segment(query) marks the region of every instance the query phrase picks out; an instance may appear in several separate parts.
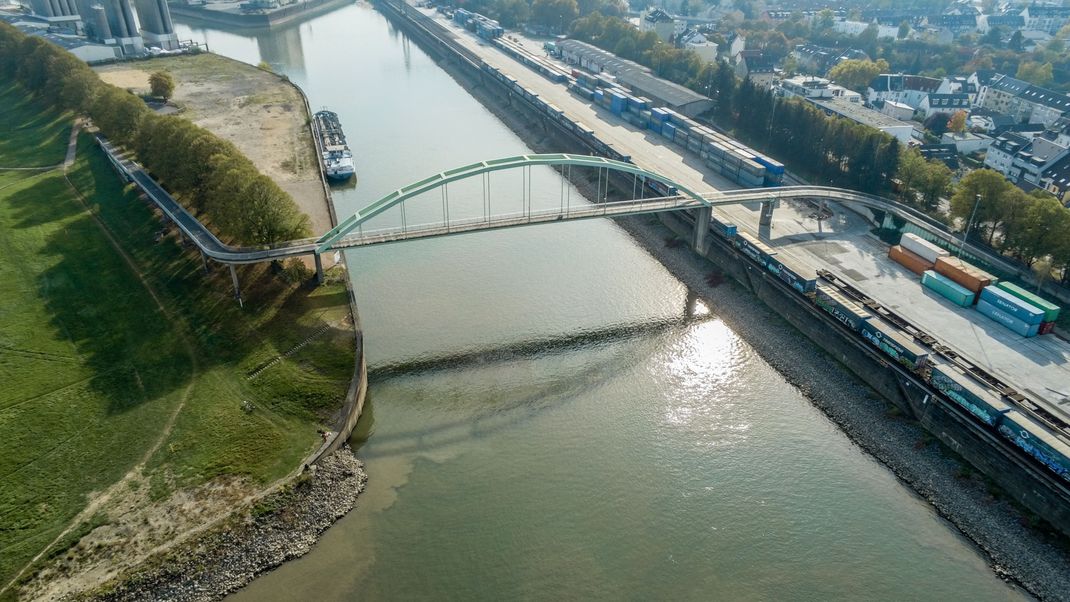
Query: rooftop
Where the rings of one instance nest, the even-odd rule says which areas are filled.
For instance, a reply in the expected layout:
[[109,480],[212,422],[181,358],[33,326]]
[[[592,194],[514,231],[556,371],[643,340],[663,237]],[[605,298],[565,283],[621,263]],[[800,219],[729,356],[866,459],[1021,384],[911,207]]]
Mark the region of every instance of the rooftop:
[[1023,99],[1055,109],[1062,111],[1070,110],[1070,96],[1034,85],[1029,85],[1019,96]]
[[990,89],[1002,91],[1015,96],[1019,95],[1032,84],[1011,77],[1006,75],[997,75],[989,85]]
[[695,102],[708,101],[709,98],[677,84],[654,76],[646,67],[624,59],[587,43],[576,40],[566,39],[558,42],[558,47],[564,52],[571,53],[610,67],[605,69],[616,75],[619,83],[641,90],[644,95],[651,96],[667,104],[678,107]]
[[904,122],[864,106],[859,103],[850,101],[839,97],[831,98],[811,98],[807,100],[818,106],[868,126],[880,129],[895,127],[913,127],[911,123]]

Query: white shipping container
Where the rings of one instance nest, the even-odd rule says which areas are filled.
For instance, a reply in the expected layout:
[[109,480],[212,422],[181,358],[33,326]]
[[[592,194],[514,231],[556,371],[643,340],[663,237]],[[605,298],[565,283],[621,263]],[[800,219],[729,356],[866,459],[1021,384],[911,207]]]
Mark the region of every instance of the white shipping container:
[[923,258],[930,263],[934,263],[940,257],[949,256],[949,252],[928,241],[912,233],[905,233],[902,237],[900,244],[903,248]]

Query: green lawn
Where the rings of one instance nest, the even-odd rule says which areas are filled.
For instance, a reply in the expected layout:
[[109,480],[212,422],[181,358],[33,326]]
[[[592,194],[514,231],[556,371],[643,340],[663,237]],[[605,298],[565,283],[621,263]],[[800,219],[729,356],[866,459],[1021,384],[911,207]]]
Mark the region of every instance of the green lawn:
[[[161,311],[142,282],[85,211],[59,169],[45,173],[0,171],[0,350],[0,548],[0,587],[64,529],[85,505],[88,493],[105,489],[138,463],[153,445],[179,402],[186,401],[173,429],[148,464],[156,495],[166,495],[173,487],[199,484],[218,475],[242,475],[265,484],[287,474],[320,442],[315,430],[340,406],[352,371],[352,331],[336,328],[251,380],[246,375],[329,323],[337,323],[348,315],[347,292],[340,284],[311,289],[283,284],[265,265],[240,270],[247,291],[244,311],[232,297],[229,274],[218,265],[206,276],[199,257],[167,237],[156,243],[154,235],[161,227],[149,208],[121,183],[89,135],[83,134],[70,180],[133,261],[167,311]],[[66,136],[70,126],[59,121],[35,121],[39,140]],[[3,148],[0,165],[7,166],[24,158]],[[0,140],[7,140],[12,123],[0,120]],[[241,408],[246,400],[256,407],[250,413]]]
[[38,167],[55,165],[63,161],[71,125],[71,115],[48,108],[32,101],[13,83],[0,81],[0,160],[0,167]]

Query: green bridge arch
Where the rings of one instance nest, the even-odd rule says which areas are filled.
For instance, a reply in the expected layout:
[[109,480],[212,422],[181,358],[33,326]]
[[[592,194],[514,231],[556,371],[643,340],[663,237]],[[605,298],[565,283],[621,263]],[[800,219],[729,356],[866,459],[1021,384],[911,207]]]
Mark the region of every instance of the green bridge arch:
[[599,168],[638,176],[674,187],[682,194],[688,196],[706,206],[711,206],[710,201],[694,191],[664,176],[641,168],[633,164],[595,156],[567,154],[534,154],[488,160],[448,170],[410,184],[394,191],[349,216],[316,241],[316,254],[322,254],[331,249],[332,245],[374,217],[408,199],[450,183],[491,172],[533,166],[574,166]]

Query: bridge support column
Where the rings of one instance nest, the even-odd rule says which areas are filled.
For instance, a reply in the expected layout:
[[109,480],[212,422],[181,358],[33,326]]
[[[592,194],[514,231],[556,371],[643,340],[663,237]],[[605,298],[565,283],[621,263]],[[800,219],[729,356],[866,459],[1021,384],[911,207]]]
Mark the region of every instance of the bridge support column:
[[235,292],[236,299],[238,300],[240,307],[244,307],[236,269],[234,264],[229,264],[230,273],[232,277],[232,280]]
[[200,253],[202,259],[202,263],[205,274],[209,274],[210,273],[208,261],[207,257],[203,250]]
[[761,204],[759,227],[771,227],[773,213],[775,206],[775,201],[772,200],[768,201],[763,201]]
[[322,258],[320,253],[314,253],[314,257],[316,273],[316,284],[319,285],[323,284],[324,280],[324,272],[322,262]]
[[695,229],[693,233],[692,247],[698,254],[705,254],[706,237],[710,227],[710,222],[712,214],[712,208],[708,207],[701,207],[696,209],[695,222]]

